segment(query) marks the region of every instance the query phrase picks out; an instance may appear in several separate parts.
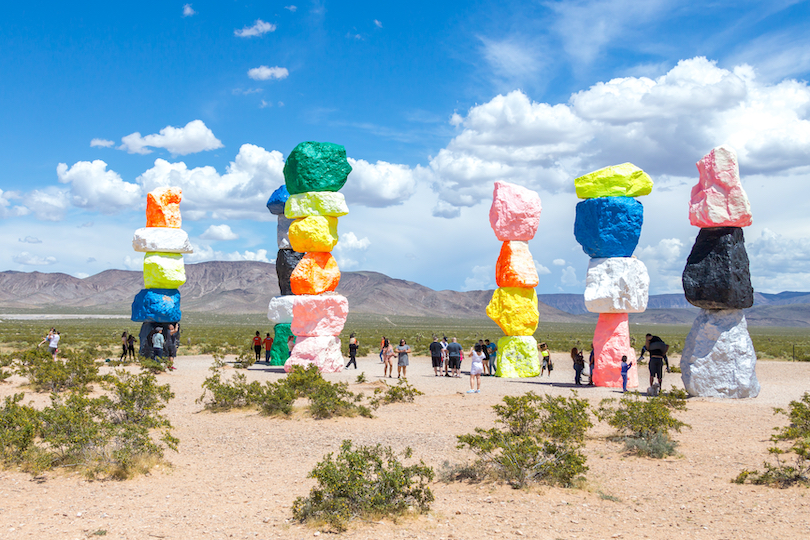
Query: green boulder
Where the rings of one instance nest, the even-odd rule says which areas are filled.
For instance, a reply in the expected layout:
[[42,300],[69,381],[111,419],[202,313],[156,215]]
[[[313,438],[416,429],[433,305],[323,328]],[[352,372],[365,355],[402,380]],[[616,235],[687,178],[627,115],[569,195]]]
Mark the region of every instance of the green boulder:
[[499,339],[496,375],[500,377],[511,378],[534,377],[540,374],[540,365],[536,339],[531,336],[507,336]]
[[283,170],[287,189],[290,194],[322,191],[337,192],[343,187],[352,169],[347,160],[345,148],[341,145],[332,143],[304,142],[296,146],[288,157]]
[[291,325],[289,324],[282,323],[274,325],[274,340],[271,349],[271,356],[270,365],[275,366],[283,366],[286,362],[290,355],[289,349],[287,344],[289,337],[293,335],[291,331]]
[[595,171],[575,179],[575,186],[577,197],[583,199],[606,197],[637,197],[651,193],[653,185],[652,179],[642,170],[631,163],[618,164]]

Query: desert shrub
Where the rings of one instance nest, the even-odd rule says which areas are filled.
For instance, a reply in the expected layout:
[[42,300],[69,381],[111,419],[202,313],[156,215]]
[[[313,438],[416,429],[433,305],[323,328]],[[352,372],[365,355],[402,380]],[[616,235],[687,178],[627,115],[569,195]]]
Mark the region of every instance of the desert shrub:
[[260,383],[256,382],[248,383],[246,375],[242,373],[236,373],[229,379],[223,380],[221,371],[217,370],[202,383],[203,393],[196,401],[199,403],[204,402],[205,408],[214,411],[223,411],[238,408],[246,407],[252,404],[252,398],[259,390]]
[[[774,428],[776,433],[770,437],[775,444],[767,450],[774,457],[775,463],[763,462],[765,470],[761,472],[757,470],[751,471],[745,469],[735,478],[735,482],[741,484],[748,482],[754,484],[783,488],[798,484],[810,487],[810,393],[805,393],[799,401],[791,401],[787,411],[781,408],[775,408],[773,413],[787,416],[790,423],[786,426]],[[794,466],[783,462],[781,457],[786,454],[795,454]],[[791,444],[786,447],[778,446],[787,442]]]
[[36,391],[61,392],[70,389],[85,388],[91,383],[99,380],[99,365],[90,351],[86,350],[78,351],[66,350],[55,360],[47,350],[34,348],[24,351],[19,354],[17,359],[16,370],[19,375],[28,379],[29,383]]
[[25,395],[20,393],[5,397],[3,403],[0,407],[0,458],[5,465],[16,465],[26,460],[34,447],[36,437],[39,432],[39,422],[38,412],[32,407],[20,404]]
[[156,375],[165,372],[166,368],[166,365],[156,359],[142,356],[139,356],[138,364],[140,365],[141,369],[152,374]]
[[293,405],[297,397],[296,393],[283,381],[279,381],[274,383],[268,382],[262,387],[259,388],[252,398],[253,402],[260,408],[262,414],[270,416],[284,415],[289,416],[293,410]]
[[287,374],[285,381],[288,386],[300,397],[305,397],[317,391],[320,386],[325,382],[317,366],[312,364],[305,368],[298,366],[294,366],[292,370]]
[[[385,517],[396,517],[406,513],[411,508],[420,513],[427,513],[434,498],[428,484],[433,480],[434,470],[421,461],[416,465],[404,466],[390,447],[377,446],[359,446],[353,449],[351,441],[345,439],[336,458],[330,452],[307,476],[318,481],[307,497],[300,497],[295,500],[292,509],[294,519],[341,531],[345,530],[349,521],[355,518],[366,519]],[[412,450],[408,447],[401,456],[405,459],[411,458]]]
[[383,404],[389,404],[403,402],[413,402],[415,397],[420,395],[424,395],[424,393],[410,385],[406,379],[400,379],[395,387],[385,384],[385,391],[381,388],[376,388],[374,392],[375,396],[370,402],[371,407],[376,408]]
[[235,360],[233,366],[238,369],[247,369],[251,366],[255,364],[256,360],[255,357],[255,353],[252,348],[247,351],[242,350],[238,355]]
[[365,374],[365,372],[361,372],[356,378],[356,382],[357,384],[361,384],[367,382],[367,378]]
[[488,430],[476,428],[475,433],[457,436],[460,448],[470,448],[478,457],[478,461],[466,471],[478,471],[481,475],[478,479],[488,476],[505,481],[516,488],[522,488],[532,481],[567,487],[574,485],[588,469],[585,456],[581,451],[585,434],[592,425],[590,418],[588,401],[574,397],[541,397],[531,392],[523,396],[503,398],[505,403],[493,406],[498,417],[497,422],[505,425],[504,429],[493,428]]
[[617,430],[619,434],[616,438],[624,441],[626,450],[637,455],[661,458],[674,454],[677,442],[672,439],[670,433],[690,426],[674,417],[673,411],[686,409],[686,392],[674,388],[669,392],[661,392],[658,396],[644,398],[637,392],[623,396],[618,403],[613,398],[601,400],[596,416]]
[[353,416],[360,415],[366,417],[372,417],[371,411],[367,406],[360,404],[363,396],[355,394],[350,391],[346,382],[331,383],[324,381],[315,392],[308,396],[310,401],[309,411],[313,418],[322,419],[337,416]]

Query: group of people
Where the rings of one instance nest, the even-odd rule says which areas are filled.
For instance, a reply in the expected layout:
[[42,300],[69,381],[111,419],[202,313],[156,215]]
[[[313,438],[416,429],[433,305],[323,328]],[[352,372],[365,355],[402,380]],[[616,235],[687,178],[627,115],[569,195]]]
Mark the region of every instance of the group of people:
[[37,348],[48,342],[49,352],[52,356],[53,360],[56,360],[58,351],[58,345],[61,338],[60,333],[56,329],[52,327],[47,334],[43,339],[37,346]]
[[[169,323],[165,332],[163,326],[155,326],[149,333],[147,337],[147,342],[151,347],[151,353],[147,347],[147,356],[159,362],[165,361],[167,370],[175,370],[174,363],[179,345],[180,323]],[[133,350],[134,348],[134,339],[133,341]]]
[[[384,377],[393,377],[393,357],[397,355],[397,378],[407,378],[407,368],[409,365],[409,355],[412,351],[404,338],[400,340],[400,344],[394,348],[387,337],[383,336],[381,342],[380,355],[380,359],[384,366]],[[351,341],[350,343],[350,355],[351,353]]]
[[137,340],[135,336],[127,331],[124,331],[121,337],[122,353],[118,361],[124,361],[128,356],[131,361],[135,361],[136,357],[135,352],[135,344]]

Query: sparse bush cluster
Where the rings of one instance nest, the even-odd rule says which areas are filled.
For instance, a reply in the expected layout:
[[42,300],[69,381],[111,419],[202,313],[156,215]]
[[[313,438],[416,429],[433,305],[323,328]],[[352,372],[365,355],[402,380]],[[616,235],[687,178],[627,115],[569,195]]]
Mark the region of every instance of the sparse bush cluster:
[[[787,411],[781,408],[775,408],[773,413],[787,416],[789,420],[789,425],[779,428],[774,428],[776,433],[770,437],[774,445],[767,450],[774,457],[775,463],[763,462],[764,471],[751,471],[744,469],[733,481],[740,484],[748,482],[754,484],[785,488],[794,485],[801,485],[810,486],[810,393],[805,393],[799,401],[791,401]],[[782,456],[790,454],[795,455],[794,461],[792,465],[783,461]],[[790,445],[785,447],[785,442]]]
[[54,360],[51,354],[42,349],[32,348],[10,356],[17,374],[27,379],[35,391],[60,392],[67,390],[85,388],[91,383],[100,381],[99,370],[99,364],[95,359],[94,351],[86,350],[77,351],[68,349],[63,352],[60,358]]
[[374,392],[374,396],[370,401],[370,405],[375,409],[381,405],[402,402],[412,403],[415,397],[421,395],[425,394],[408,383],[407,379],[399,379],[397,386],[390,386],[383,381],[385,387],[385,391],[381,388],[376,388]]
[[[372,519],[384,516],[399,516],[410,512],[427,513],[434,498],[428,484],[433,480],[434,470],[423,463],[406,466],[398,458],[391,448],[379,445],[353,447],[351,441],[344,440],[339,453],[335,458],[331,452],[307,475],[317,481],[317,486],[313,487],[307,497],[300,497],[295,500],[292,510],[294,519],[339,532],[345,530],[352,519]],[[402,455],[403,460],[411,458],[411,449],[407,448]]]

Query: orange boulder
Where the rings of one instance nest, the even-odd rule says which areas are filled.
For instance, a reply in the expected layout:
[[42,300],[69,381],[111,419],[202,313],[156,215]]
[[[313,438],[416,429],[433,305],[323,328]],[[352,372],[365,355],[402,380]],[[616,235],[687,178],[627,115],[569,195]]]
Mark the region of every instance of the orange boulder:
[[294,295],[316,295],[335,290],[340,280],[340,272],[335,258],[328,252],[308,252],[296,266],[291,275],[290,280],[291,289]]
[[182,198],[182,191],[180,187],[160,187],[147,194],[146,223],[146,227],[160,227],[181,228],[181,217],[179,208],[179,204]]
[[535,265],[527,243],[523,241],[504,241],[496,265],[496,282],[499,287],[511,287],[532,288],[538,286],[539,280]]

